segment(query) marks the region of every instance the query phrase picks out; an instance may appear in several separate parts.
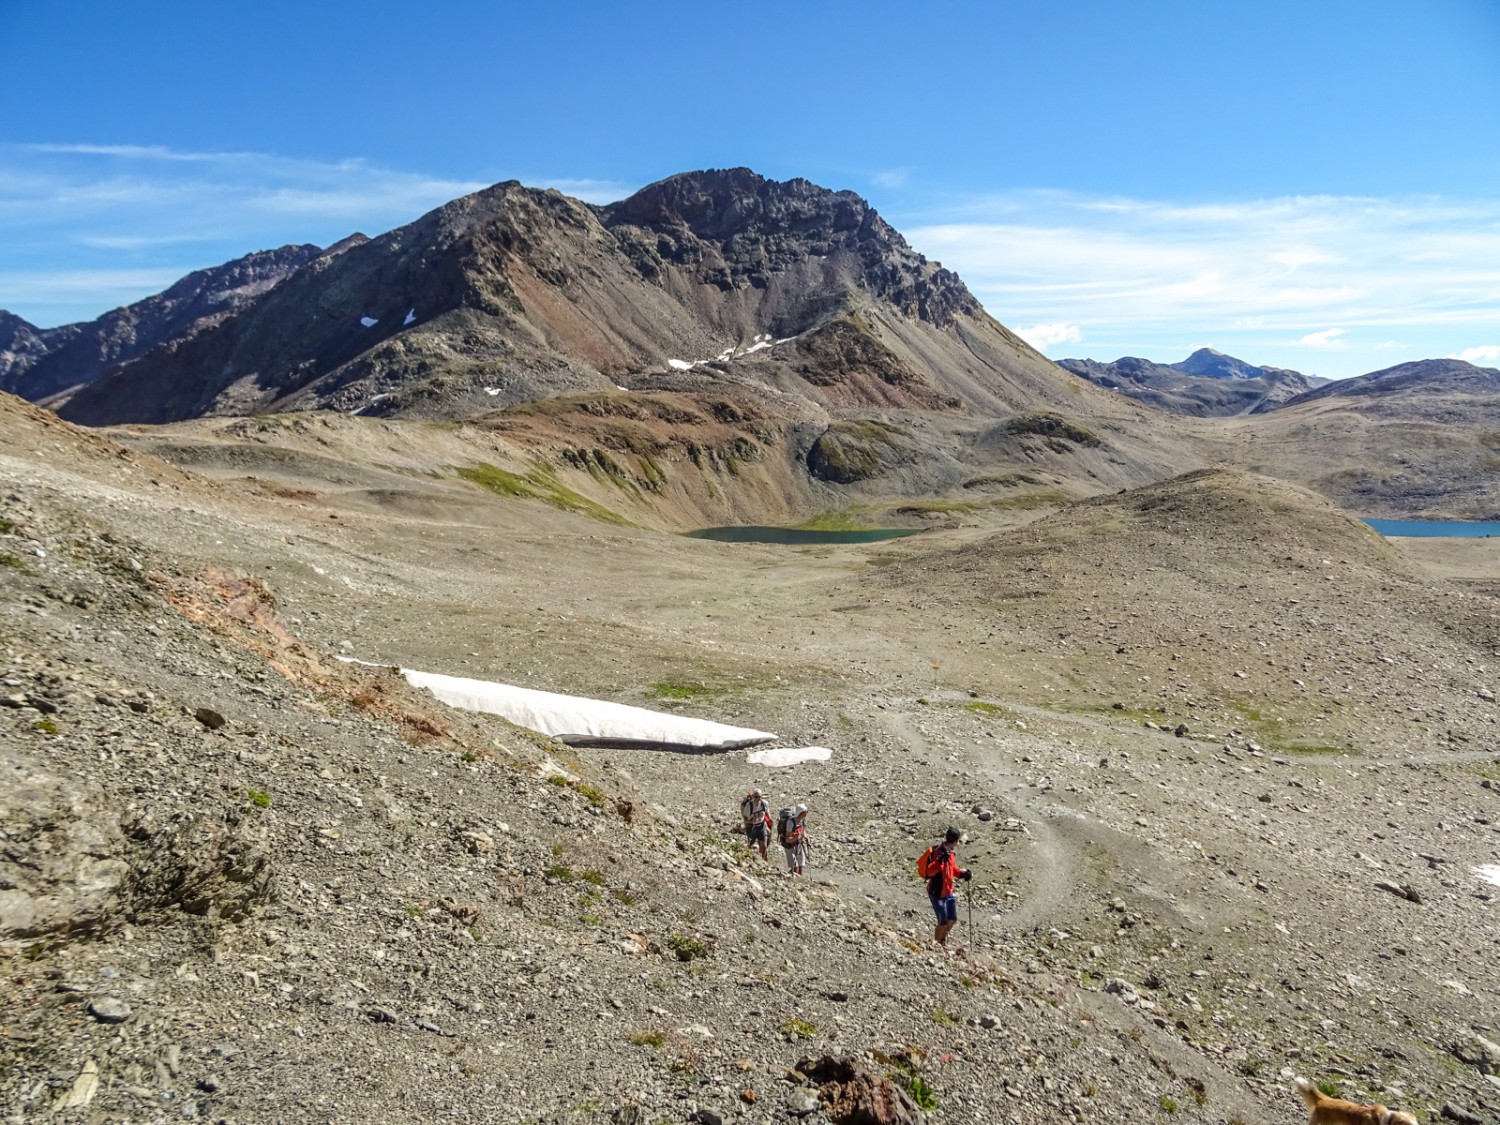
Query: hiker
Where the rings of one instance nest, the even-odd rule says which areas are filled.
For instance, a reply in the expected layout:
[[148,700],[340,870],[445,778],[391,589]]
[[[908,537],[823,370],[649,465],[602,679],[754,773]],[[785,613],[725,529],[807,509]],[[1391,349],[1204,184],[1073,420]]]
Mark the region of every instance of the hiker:
[[808,858],[809,842],[805,824],[808,809],[806,805],[800,803],[793,807],[782,810],[778,818],[778,840],[785,850],[788,874],[802,875]]
[[959,868],[956,856],[956,847],[962,836],[957,829],[950,826],[946,831],[944,841],[928,849],[918,861],[918,873],[926,878],[929,898],[937,920],[934,936],[939,945],[944,945],[948,934],[957,922],[958,913],[954,885],[957,880],[969,881],[973,871]]
[[762,860],[768,860],[767,850],[770,836],[771,818],[767,804],[759,788],[753,788],[740,803],[744,830],[750,844],[758,849]]

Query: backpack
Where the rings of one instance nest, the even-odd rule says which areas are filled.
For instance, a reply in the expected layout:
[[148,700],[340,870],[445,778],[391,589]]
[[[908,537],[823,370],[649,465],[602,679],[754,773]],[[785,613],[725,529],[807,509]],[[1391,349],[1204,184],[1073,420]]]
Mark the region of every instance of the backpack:
[[754,824],[766,815],[766,807],[763,798],[754,798],[747,794],[741,804],[742,820],[747,824]]
[[929,847],[919,856],[916,862],[916,871],[920,878],[929,879],[940,873],[942,863],[948,854],[945,845],[937,844]]
[[936,845],[927,848],[916,860],[916,872],[920,878],[928,878],[933,874],[932,865]]
[[796,841],[794,835],[798,830],[796,822],[796,813],[794,807],[786,807],[779,812],[777,822],[777,840],[783,846],[793,846]]

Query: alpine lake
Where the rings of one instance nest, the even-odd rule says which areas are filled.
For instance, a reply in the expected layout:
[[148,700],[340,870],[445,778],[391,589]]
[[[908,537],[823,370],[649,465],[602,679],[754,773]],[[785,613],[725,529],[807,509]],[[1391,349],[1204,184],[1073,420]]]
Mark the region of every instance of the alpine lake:
[[698,529],[685,533],[686,537],[731,543],[758,543],[788,545],[858,544],[875,542],[918,534],[921,529],[889,529],[823,530],[750,525]]

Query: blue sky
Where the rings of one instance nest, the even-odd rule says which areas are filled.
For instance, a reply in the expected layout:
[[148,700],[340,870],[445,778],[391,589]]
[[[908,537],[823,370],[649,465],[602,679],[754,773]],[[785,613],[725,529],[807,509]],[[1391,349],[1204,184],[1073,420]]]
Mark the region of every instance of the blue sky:
[[737,165],[862,193],[924,253],[959,271],[992,314],[1055,357],[1141,355],[1170,362],[1205,344],[1254,361],[1340,378],[1415,358],[1454,355],[1500,366],[1500,4],[1493,0],[1136,0],[912,4],[870,3],[432,3],[428,5],[82,3],[0,5],[8,103],[0,131],[0,305],[44,327],[88,318],[161,289],[187,271],[288,241],[327,244],[357,229],[375,235],[467,191],[510,177],[603,203],[679,170]]

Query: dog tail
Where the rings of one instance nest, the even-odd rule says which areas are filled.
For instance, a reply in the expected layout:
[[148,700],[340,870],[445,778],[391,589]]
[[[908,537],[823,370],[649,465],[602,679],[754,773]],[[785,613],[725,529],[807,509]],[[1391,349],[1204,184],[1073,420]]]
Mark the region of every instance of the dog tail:
[[1315,1108],[1323,1100],[1323,1096],[1314,1083],[1305,1077],[1299,1076],[1294,1079],[1295,1087],[1309,1108]]

